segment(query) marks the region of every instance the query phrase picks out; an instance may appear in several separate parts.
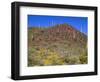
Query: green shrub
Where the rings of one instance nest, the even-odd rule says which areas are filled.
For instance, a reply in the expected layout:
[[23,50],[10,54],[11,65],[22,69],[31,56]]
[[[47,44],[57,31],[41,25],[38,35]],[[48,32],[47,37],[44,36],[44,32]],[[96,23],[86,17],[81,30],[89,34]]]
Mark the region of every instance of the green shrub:
[[87,50],[85,50],[84,53],[79,56],[80,63],[82,64],[86,64],[88,61],[88,56],[87,58],[88,54],[87,56]]
[[57,53],[48,49],[42,48],[40,50],[36,51],[35,50],[36,54],[32,54],[30,55],[28,60],[29,64],[27,65],[32,66],[37,66],[35,65],[39,66],[44,65],[42,66],[47,65],[60,65],[64,64],[64,61],[62,57]]
[[66,64],[77,64],[78,62],[78,58],[74,56],[73,57],[69,56],[67,56],[63,59],[65,59]]
[[81,64],[86,64],[87,62],[87,56],[84,55],[80,55],[79,58]]

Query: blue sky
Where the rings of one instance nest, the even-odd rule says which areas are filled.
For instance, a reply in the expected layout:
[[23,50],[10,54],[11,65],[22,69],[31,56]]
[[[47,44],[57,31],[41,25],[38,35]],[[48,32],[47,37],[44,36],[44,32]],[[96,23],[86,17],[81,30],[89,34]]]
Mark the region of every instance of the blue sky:
[[47,28],[51,26],[53,26],[57,24],[62,24],[66,23],[72,26],[78,30],[83,32],[83,33],[87,34],[88,30],[87,31],[88,25],[88,18],[86,17],[78,17],[64,16],[54,16],[40,15],[28,15],[28,28],[32,27],[30,28],[35,27],[43,27]]

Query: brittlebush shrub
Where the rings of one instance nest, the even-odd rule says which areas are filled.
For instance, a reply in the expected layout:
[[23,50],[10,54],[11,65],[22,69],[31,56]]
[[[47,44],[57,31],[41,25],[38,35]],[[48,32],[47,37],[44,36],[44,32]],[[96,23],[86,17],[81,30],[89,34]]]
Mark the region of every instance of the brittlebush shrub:
[[48,54],[48,55],[44,60],[43,64],[46,65],[60,65],[64,64],[64,60],[63,59],[58,53],[49,51]]
[[65,59],[66,64],[77,64],[78,62],[78,58],[73,56],[74,57],[68,56],[67,56],[63,59]]
[[81,64],[86,64],[87,62],[87,56],[85,55],[80,55],[79,58]]
[[42,48],[40,50],[39,49],[35,55],[32,56],[34,57],[29,58],[30,66],[33,65],[31,66],[36,65],[38,66],[39,64],[39,66],[42,65],[60,65],[64,64],[64,61],[62,57],[57,53],[48,49]]
[[87,56],[85,56],[82,55],[79,57],[80,61],[81,64],[86,64],[87,62]]
[[83,64],[87,64],[88,60],[88,56],[87,58],[88,54],[87,56],[87,50],[85,50],[84,53],[79,56],[80,63]]
[[53,51],[49,49],[43,48],[38,49],[40,50],[30,49],[30,52],[28,58],[28,66],[42,66],[57,65],[63,65],[67,64],[71,65],[72,64],[86,64],[87,62],[87,51],[83,51],[85,52],[78,56],[63,56],[63,57],[60,55],[58,55],[60,54],[55,51]]

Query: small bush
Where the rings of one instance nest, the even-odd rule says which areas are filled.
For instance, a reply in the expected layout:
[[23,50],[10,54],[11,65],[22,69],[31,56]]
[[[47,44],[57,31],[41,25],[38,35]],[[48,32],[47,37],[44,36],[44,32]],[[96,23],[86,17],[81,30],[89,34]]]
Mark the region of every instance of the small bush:
[[28,62],[29,60],[29,64],[27,65],[31,66],[36,65],[42,66],[40,65],[60,65],[64,64],[64,61],[62,57],[57,53],[53,51],[50,51],[48,48],[48,50],[44,48],[41,48],[41,49],[37,51],[35,55],[33,55],[30,57],[29,58]]
[[84,55],[80,55],[79,58],[81,64],[86,64],[87,62],[87,56]]
[[88,63],[88,59],[87,55],[88,57],[87,53],[87,49],[86,49],[83,54],[80,55],[79,58],[81,64],[87,64]]
[[77,64],[78,62],[78,58],[73,56],[74,57],[68,56],[66,56],[65,59],[66,64]]
[[56,65],[64,65],[69,64],[67,65],[78,64],[86,64],[87,62],[87,53],[88,52],[84,51],[85,52],[80,55],[70,56],[65,56],[61,57],[63,56],[61,55],[55,51],[52,51],[54,50],[47,48],[49,49],[45,48],[39,48],[38,50],[33,48],[30,48],[29,51],[28,62],[28,66],[41,66]]

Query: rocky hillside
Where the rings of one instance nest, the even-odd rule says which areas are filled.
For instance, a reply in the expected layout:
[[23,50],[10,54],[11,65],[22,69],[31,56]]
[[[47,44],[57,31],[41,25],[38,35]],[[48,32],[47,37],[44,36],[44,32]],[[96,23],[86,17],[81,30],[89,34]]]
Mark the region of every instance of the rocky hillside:
[[[66,24],[58,24],[60,25],[56,25],[52,27],[46,28],[36,28],[38,27],[29,28],[28,33],[28,41],[29,55],[31,51],[31,49],[34,49],[34,54],[33,52],[31,56],[34,55],[36,55],[36,52],[40,51],[41,49],[45,50],[45,53],[47,53],[47,56],[49,51],[54,52],[58,54],[60,54],[58,55],[62,57],[60,58],[65,57],[66,57],[70,59],[75,58],[73,59],[77,58],[76,59],[75,61],[77,62],[70,62],[71,60],[68,61],[68,63],[66,62],[63,63],[67,64],[78,64],[82,63],[79,58],[81,55],[85,53],[87,53],[87,35],[84,35],[86,34],[80,32],[70,25]],[[85,59],[85,63],[87,63],[87,59]],[[87,58],[87,55],[85,54],[86,56]],[[48,63],[47,65],[49,65]]]

